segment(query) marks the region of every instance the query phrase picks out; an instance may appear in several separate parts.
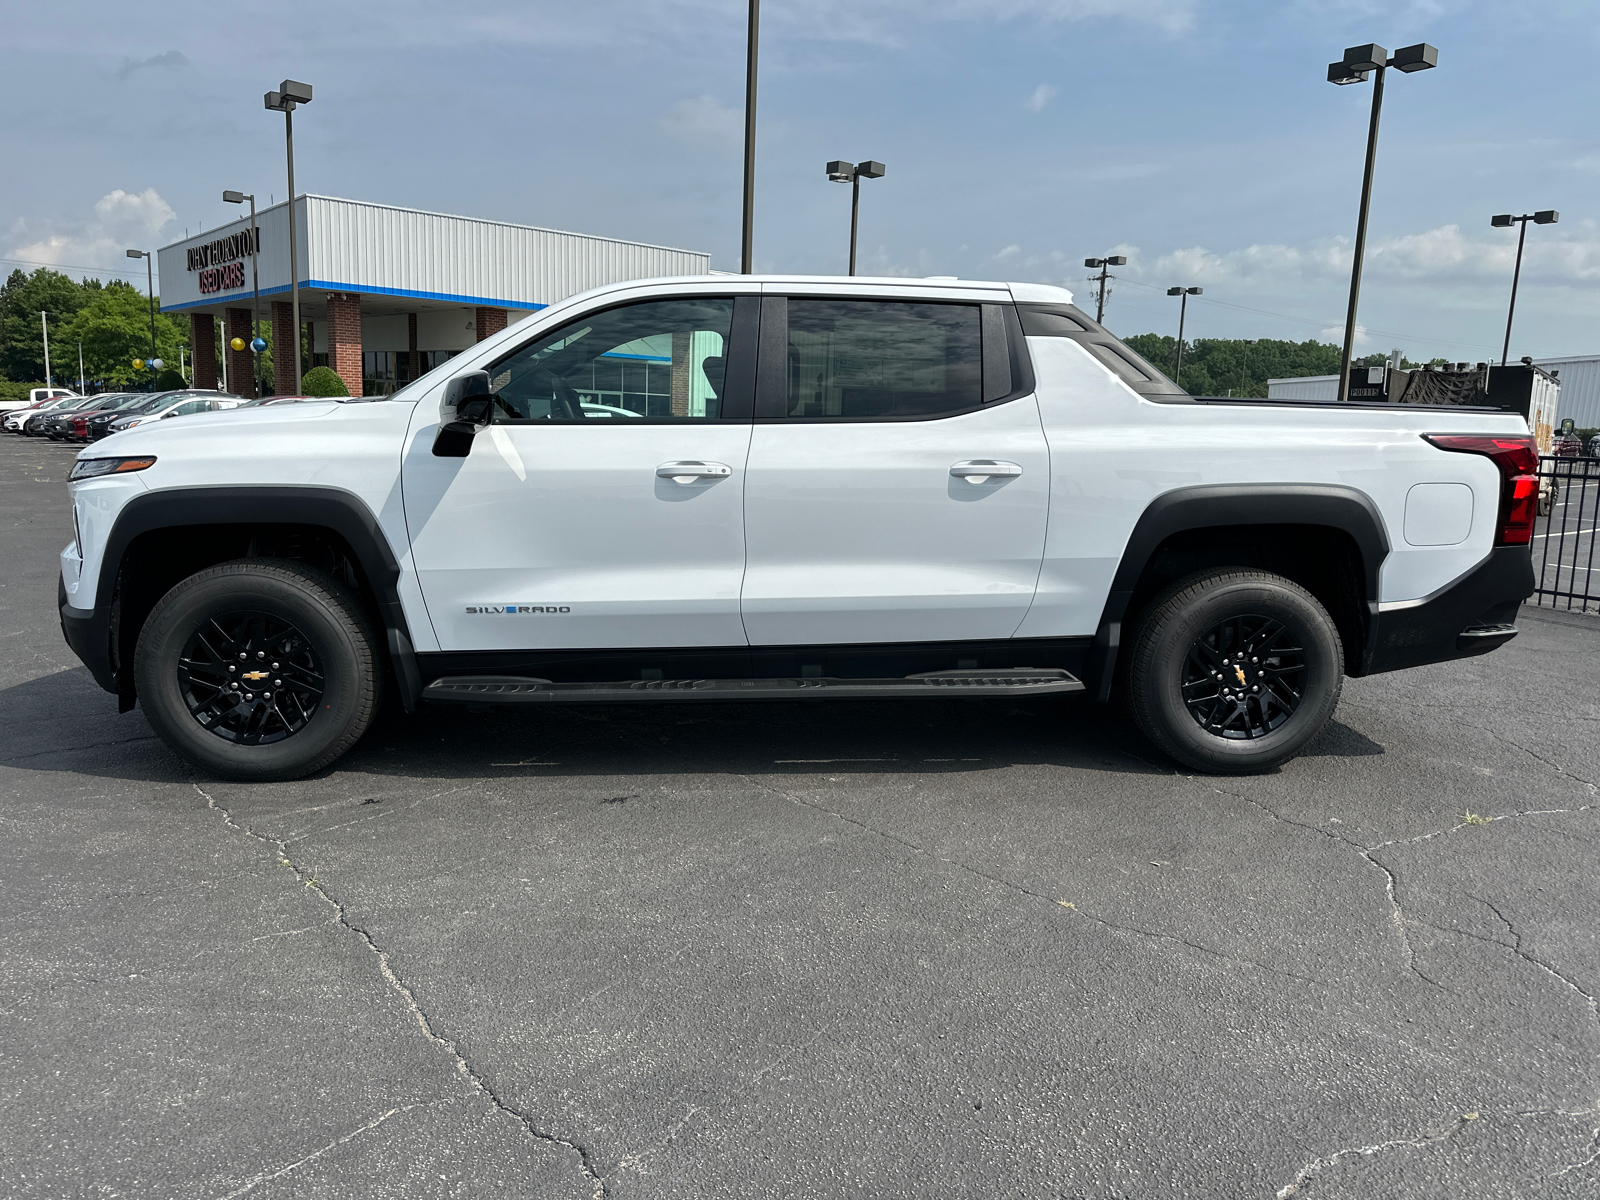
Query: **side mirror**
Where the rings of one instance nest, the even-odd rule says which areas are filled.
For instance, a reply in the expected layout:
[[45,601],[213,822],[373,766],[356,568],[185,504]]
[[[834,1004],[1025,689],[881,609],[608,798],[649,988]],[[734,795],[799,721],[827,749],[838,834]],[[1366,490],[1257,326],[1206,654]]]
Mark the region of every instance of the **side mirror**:
[[488,424],[491,418],[494,399],[487,371],[473,371],[454,377],[447,382],[441,407],[442,420],[433,447],[433,455],[441,457],[466,457],[470,451],[473,438],[478,429]]

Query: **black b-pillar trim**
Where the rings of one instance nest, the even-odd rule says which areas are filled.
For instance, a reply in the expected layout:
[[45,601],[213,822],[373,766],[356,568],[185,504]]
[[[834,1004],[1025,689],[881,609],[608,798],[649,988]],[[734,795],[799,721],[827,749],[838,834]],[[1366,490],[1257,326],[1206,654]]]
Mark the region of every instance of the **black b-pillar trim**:
[[1351,535],[1361,556],[1367,613],[1366,640],[1359,662],[1371,661],[1381,566],[1391,548],[1380,513],[1369,497],[1353,488],[1322,484],[1271,484],[1267,485],[1203,485],[1174,489],[1155,498],[1141,515],[1127,543],[1099,622],[1087,680],[1099,701],[1109,700],[1124,620],[1137,585],[1157,547],[1173,534],[1209,528],[1271,524],[1331,527]]

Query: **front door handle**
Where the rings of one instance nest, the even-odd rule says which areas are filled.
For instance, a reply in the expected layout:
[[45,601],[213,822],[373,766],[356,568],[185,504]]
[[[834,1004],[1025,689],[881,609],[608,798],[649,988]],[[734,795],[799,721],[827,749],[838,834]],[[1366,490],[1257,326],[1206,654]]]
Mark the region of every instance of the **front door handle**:
[[656,468],[657,478],[670,479],[682,486],[692,485],[697,479],[718,479],[731,476],[731,468],[725,464],[713,462],[689,461],[664,463]]
[[970,484],[979,484],[987,479],[1019,477],[1023,472],[1022,467],[1014,463],[992,460],[968,460],[951,465],[949,473],[952,477],[962,478]]

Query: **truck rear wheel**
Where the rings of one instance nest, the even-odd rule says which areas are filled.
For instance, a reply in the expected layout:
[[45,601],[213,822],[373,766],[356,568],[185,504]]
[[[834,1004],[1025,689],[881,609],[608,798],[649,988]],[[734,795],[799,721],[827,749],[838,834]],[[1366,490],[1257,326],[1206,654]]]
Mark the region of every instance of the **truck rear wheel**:
[[377,709],[380,681],[376,637],[356,597],[328,574],[292,560],[249,559],[220,564],[181,581],[158,602],[144,624],[134,657],[139,702],[152,726],[174,751],[208,772],[233,780],[264,781],[299,778],[328,765],[353,746],[370,724]]
[[1185,765],[1206,773],[1241,774],[1267,771],[1294,757],[1322,730],[1337,705],[1343,677],[1343,650],[1335,622],[1314,596],[1287,578],[1259,570],[1217,569],[1179,580],[1154,597],[1133,640],[1128,678],[1130,706],[1140,730],[1164,752]]

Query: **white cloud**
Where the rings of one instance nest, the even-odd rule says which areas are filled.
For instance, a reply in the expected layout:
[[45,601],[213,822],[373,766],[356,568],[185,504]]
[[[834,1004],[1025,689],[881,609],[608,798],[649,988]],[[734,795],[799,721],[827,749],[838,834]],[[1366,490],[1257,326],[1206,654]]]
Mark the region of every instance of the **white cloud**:
[[161,230],[176,218],[173,208],[152,188],[136,193],[117,189],[101,197],[88,217],[76,222],[51,222],[52,229],[37,229],[42,222],[20,221],[14,225],[7,243],[8,257],[51,266],[127,271],[129,265],[124,253],[128,248],[155,249]]
[[[1515,232],[1467,236],[1457,224],[1448,224],[1421,232],[1383,237],[1369,241],[1363,276],[1439,284],[1507,284],[1514,266]],[[1349,277],[1352,249],[1350,238],[1333,236],[1304,245],[1258,244],[1218,253],[1199,246],[1173,250],[1155,259],[1152,269],[1155,274],[1180,276],[1201,283],[1247,282],[1261,286],[1304,284]],[[1523,278],[1582,285],[1600,282],[1600,233],[1581,224],[1568,235],[1530,234],[1523,259]]]
[[180,51],[172,50],[137,60],[131,59],[126,60],[116,73],[116,79],[125,80],[138,71],[153,67],[180,68],[190,65],[190,60]]
[[661,123],[672,133],[687,140],[715,143],[736,142],[743,136],[743,109],[727,106],[710,94],[680,100],[661,117]]
[[1013,243],[1003,248],[991,257],[991,261],[998,261],[1010,259],[1019,256],[1021,252],[1021,248],[1019,244]]
[[1041,83],[1024,103],[1024,108],[1033,112],[1039,112],[1057,93],[1057,89],[1049,84]]

